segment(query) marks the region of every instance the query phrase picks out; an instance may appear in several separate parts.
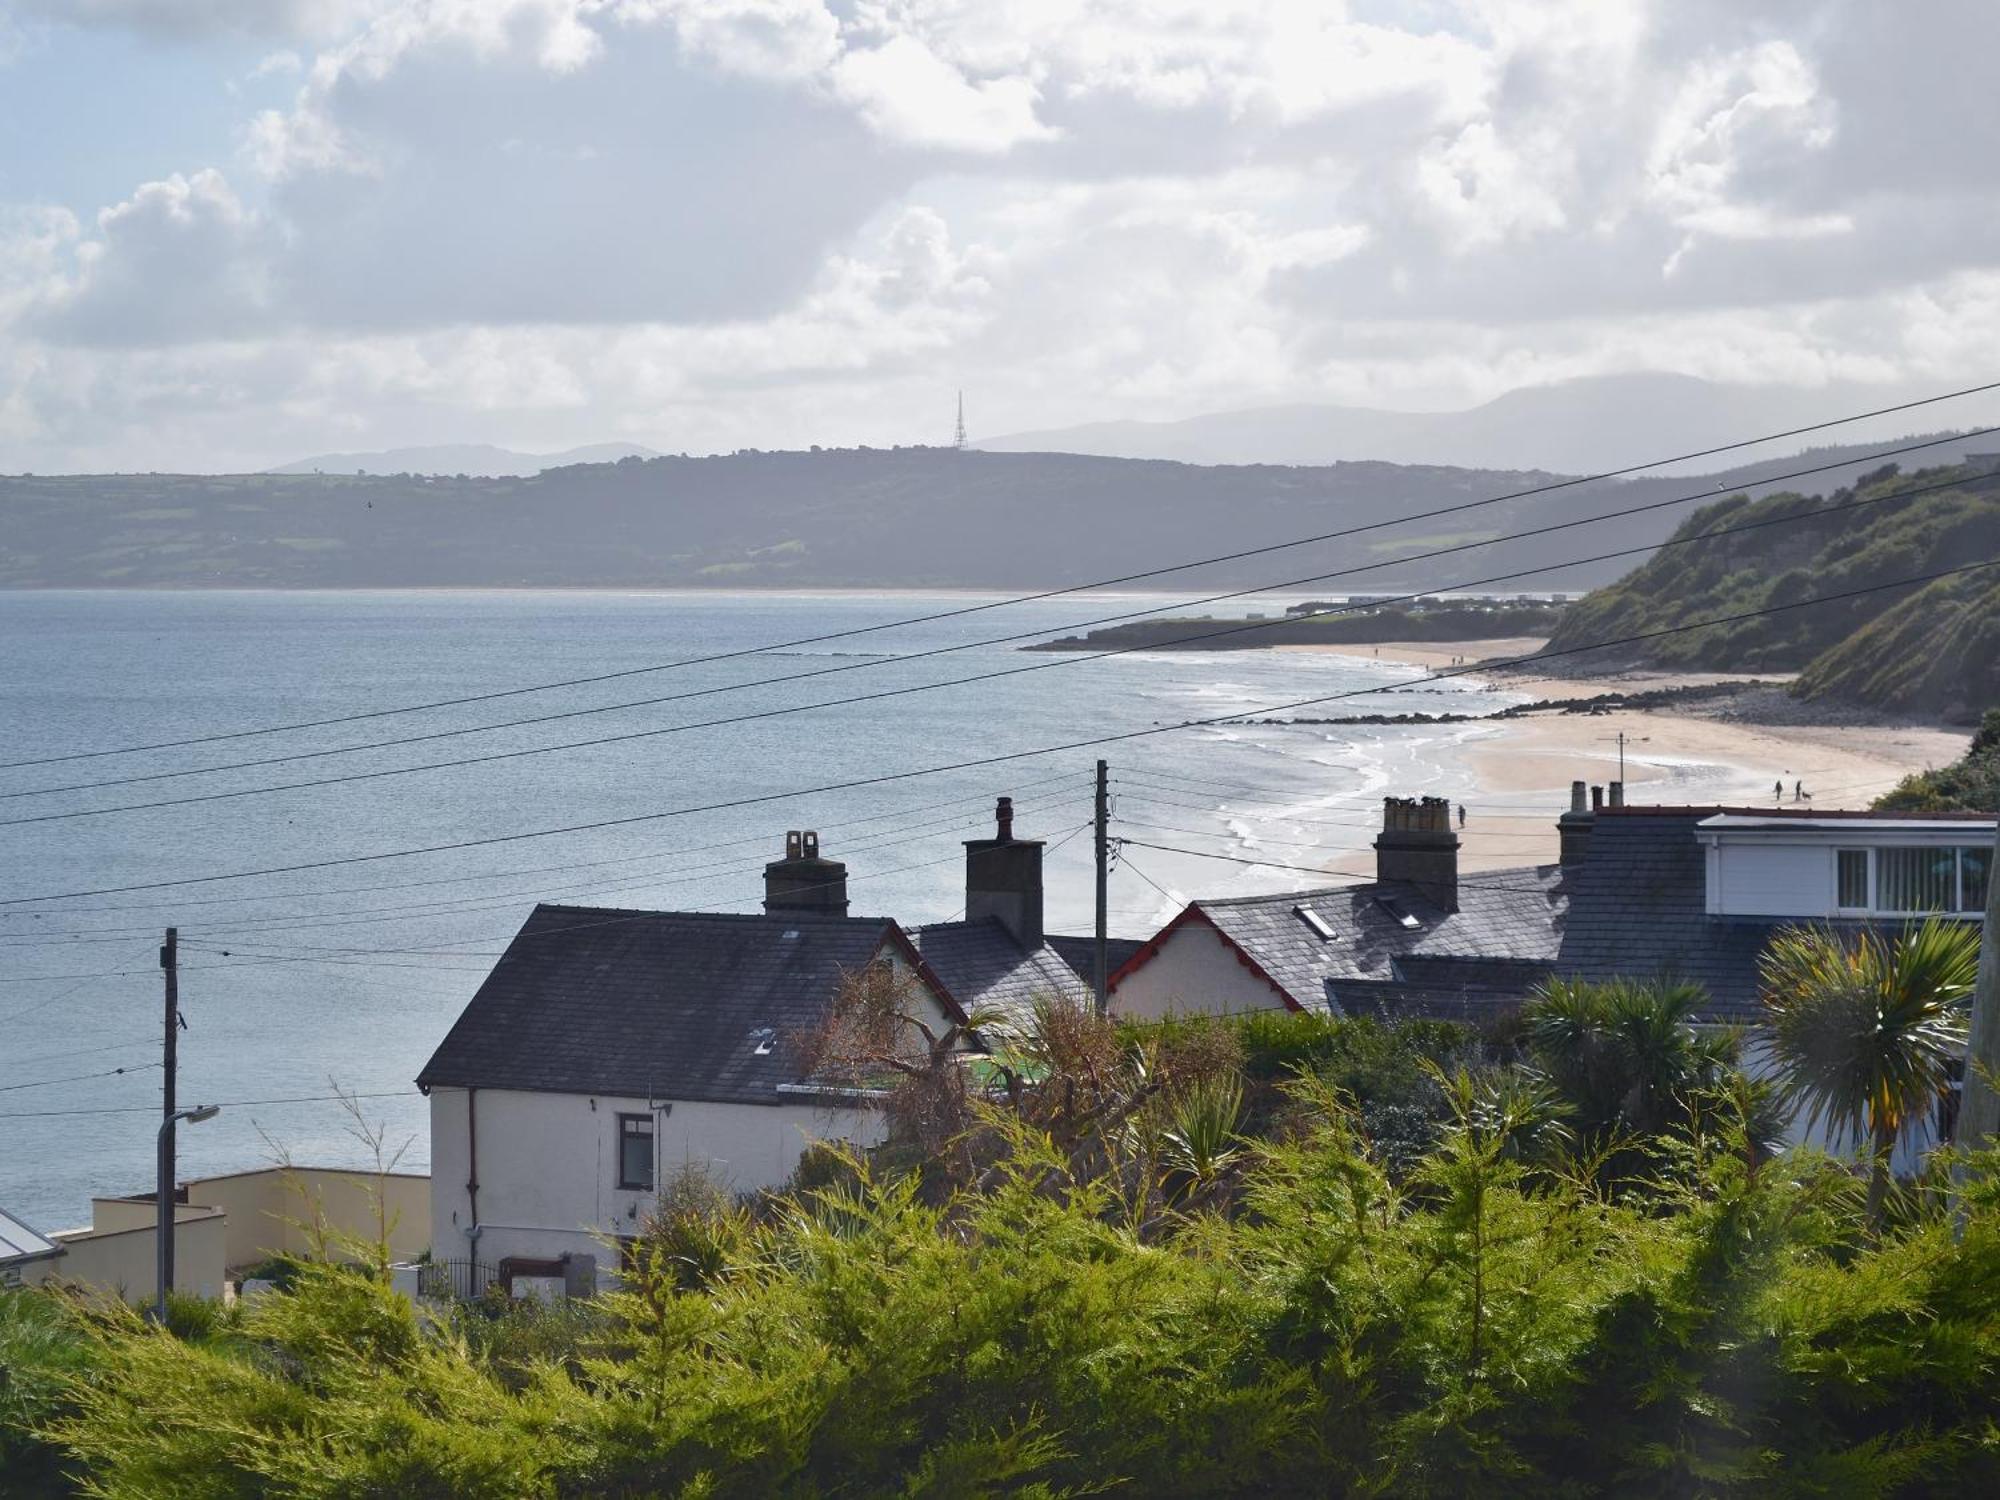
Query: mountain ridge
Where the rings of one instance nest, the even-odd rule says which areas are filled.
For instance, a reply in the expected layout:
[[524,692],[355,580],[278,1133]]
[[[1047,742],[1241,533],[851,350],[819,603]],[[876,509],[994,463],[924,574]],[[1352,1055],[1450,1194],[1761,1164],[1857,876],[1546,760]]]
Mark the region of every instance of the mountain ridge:
[[459,476],[487,478],[528,477],[548,469],[578,464],[616,462],[628,457],[644,459],[663,457],[657,450],[630,443],[596,443],[539,455],[482,443],[407,446],[369,452],[325,453],[263,470],[267,474],[395,475]]

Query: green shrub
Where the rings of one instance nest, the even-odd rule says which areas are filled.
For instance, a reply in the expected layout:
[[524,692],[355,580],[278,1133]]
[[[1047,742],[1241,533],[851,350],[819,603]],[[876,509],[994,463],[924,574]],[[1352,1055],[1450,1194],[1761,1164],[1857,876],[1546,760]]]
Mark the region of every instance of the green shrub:
[[61,1301],[36,1289],[0,1291],[0,1496],[9,1499],[70,1494],[61,1447],[45,1435],[47,1426],[73,1410],[69,1384],[89,1371],[91,1346]]

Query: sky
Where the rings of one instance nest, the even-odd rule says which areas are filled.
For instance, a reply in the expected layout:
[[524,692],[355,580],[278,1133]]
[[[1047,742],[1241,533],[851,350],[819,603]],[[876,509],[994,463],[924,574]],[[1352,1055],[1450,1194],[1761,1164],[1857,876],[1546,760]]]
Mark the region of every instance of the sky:
[[480,441],[534,451],[622,439],[672,452],[947,441],[960,387],[973,435],[1297,402],[1450,410],[1529,385],[1604,374],[1665,370],[1765,391],[1920,395],[1996,377],[2000,364],[1999,5],[1971,0],[1312,0],[0,0],[0,472],[250,469],[326,451]]

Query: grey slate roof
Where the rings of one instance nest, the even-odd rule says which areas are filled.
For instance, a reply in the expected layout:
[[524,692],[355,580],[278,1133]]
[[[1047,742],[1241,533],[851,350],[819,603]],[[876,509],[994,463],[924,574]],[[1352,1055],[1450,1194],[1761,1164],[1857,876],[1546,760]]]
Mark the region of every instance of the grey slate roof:
[[0,1267],[15,1266],[29,1262],[59,1256],[65,1253],[62,1246],[52,1241],[19,1219],[0,1208]]
[[1709,916],[1706,911],[1706,862],[1694,830],[1715,808],[1604,810],[1595,821],[1585,859],[1573,878],[1569,919],[1557,961],[1558,972],[1592,980],[1669,978],[1696,981],[1707,989],[1713,1005],[1702,1019],[1735,1024],[1759,1017],[1757,962],[1772,933],[1798,921]]
[[1092,990],[1052,946],[1024,949],[996,918],[979,921],[931,924],[913,929],[912,936],[926,963],[966,1013],[987,1007],[1003,1012],[1011,1026],[1023,1027],[1031,1020],[1035,1000],[1043,996],[1077,1005],[1091,1005]]
[[[1452,961],[1456,984],[1512,986],[1530,969],[1535,975],[1518,987],[1524,993],[1558,952],[1567,901],[1566,871],[1558,864],[1468,873],[1459,879],[1457,912],[1445,912],[1404,881],[1372,882],[1300,892],[1198,901],[1192,905],[1302,1009],[1325,1009],[1329,984],[1345,980],[1402,981],[1401,964],[1420,959]],[[1298,911],[1311,911],[1334,933],[1331,941],[1320,936]],[[1144,952],[1130,967],[1148,961]]]
[[[1095,936],[1048,935],[1044,941],[1061,956],[1088,988],[1095,985]],[[1108,974],[1114,974],[1144,946],[1144,940],[1124,938],[1107,938],[1107,952]]]
[[532,913],[420,1074],[418,1084],[767,1104],[781,1103],[778,1085],[798,1082],[800,1070],[788,1040],[820,1019],[843,974],[908,941],[889,919],[782,914],[722,915],[540,905]]

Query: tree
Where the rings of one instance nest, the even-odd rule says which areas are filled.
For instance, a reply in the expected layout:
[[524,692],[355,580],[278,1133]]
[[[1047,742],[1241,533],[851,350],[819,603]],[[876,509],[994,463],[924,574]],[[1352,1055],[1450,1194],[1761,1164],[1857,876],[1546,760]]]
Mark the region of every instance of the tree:
[[1594,982],[1554,978],[1524,1009],[1525,1034],[1534,1063],[1572,1108],[1572,1127],[1585,1142],[1601,1150],[1623,1137],[1654,1135],[1683,1128],[1694,1096],[1722,1081],[1734,1059],[1736,1040],[1730,1035],[1705,1035],[1695,1029],[1694,1019],[1709,999],[1699,984],[1666,980]]
[[1964,1055],[1967,1008],[1976,978],[1980,935],[1973,925],[1933,918],[1888,938],[1869,930],[1851,938],[1827,928],[1792,928],[1776,935],[1760,963],[1769,1052],[1786,1092],[1812,1128],[1823,1123],[1836,1142],[1870,1143],[1872,1162],[1867,1211],[1870,1227],[1879,1234],[1889,1179],[1890,1155],[1899,1137],[1949,1089],[1951,1064]]

